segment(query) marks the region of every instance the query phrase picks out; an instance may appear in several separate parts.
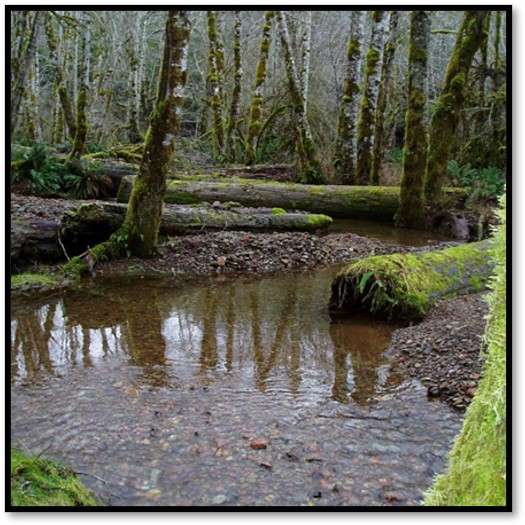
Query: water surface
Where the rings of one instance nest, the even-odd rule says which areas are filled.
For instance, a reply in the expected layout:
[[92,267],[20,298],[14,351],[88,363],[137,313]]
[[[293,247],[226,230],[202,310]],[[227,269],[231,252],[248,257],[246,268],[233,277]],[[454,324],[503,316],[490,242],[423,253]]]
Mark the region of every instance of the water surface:
[[[383,355],[394,327],[360,315],[332,320],[326,310],[334,268],[311,273],[262,278],[210,279],[188,288],[168,280],[100,281],[89,294],[69,293],[61,297],[13,304],[11,326],[12,442],[66,461],[81,473],[82,479],[111,505],[306,505],[310,506],[387,505],[418,505],[434,474],[444,469],[446,453],[461,424],[461,416],[439,402],[429,402],[422,384],[401,377]],[[255,439],[267,440],[267,449],[253,449],[251,445]]]

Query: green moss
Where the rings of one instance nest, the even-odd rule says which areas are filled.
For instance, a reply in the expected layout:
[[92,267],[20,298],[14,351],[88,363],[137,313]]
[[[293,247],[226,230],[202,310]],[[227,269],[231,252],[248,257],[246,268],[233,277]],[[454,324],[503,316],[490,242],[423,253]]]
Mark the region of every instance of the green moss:
[[80,480],[75,474],[73,470],[55,461],[26,455],[12,448],[11,453],[11,505],[18,507],[74,507],[101,506],[96,497]]
[[333,219],[327,215],[319,214],[308,214],[308,225],[311,227],[316,229],[327,228],[333,223]]
[[450,464],[446,473],[436,478],[424,501],[425,506],[461,506],[470,507],[487,506],[494,507],[506,505],[506,489],[507,479],[506,456],[507,452],[506,435],[506,376],[507,372],[506,313],[506,197],[503,196],[499,215],[501,220],[494,237],[494,246],[492,256],[496,264],[494,274],[490,283],[491,292],[488,300],[490,309],[489,316],[484,338],[487,344],[485,365],[481,382],[474,398],[466,413],[463,427],[453,446],[450,456]]
[[419,254],[396,254],[370,257],[352,264],[340,273],[333,285],[333,301],[339,305],[354,308],[364,308],[374,313],[379,312],[398,317],[410,319],[422,319],[438,300],[471,290],[477,291],[486,284],[490,275],[491,264],[489,258],[487,240],[479,243],[466,244],[444,250]]
[[62,280],[55,275],[42,273],[23,273],[21,274],[11,275],[11,292],[34,290],[50,290],[62,286],[63,284]]
[[279,215],[286,214],[286,211],[282,208],[273,208],[272,210],[272,214],[275,215]]
[[195,204],[199,202],[199,198],[195,195],[191,193],[182,191],[177,191],[177,193],[170,193],[166,194],[164,201],[169,204]]

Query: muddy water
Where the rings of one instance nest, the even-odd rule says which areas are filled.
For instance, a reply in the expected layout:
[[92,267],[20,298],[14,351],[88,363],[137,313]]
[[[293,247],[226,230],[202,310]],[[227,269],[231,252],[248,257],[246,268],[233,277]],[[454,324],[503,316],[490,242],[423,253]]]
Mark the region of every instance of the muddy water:
[[425,230],[415,230],[400,228],[395,228],[391,222],[384,222],[354,219],[335,219],[332,225],[327,231],[327,233],[338,233],[349,232],[366,237],[373,237],[388,243],[411,246],[424,246],[438,242],[445,241],[453,241],[455,240],[442,234]]
[[[418,505],[434,474],[443,469],[447,450],[460,425],[461,417],[439,402],[429,402],[423,386],[400,376],[383,355],[394,327],[361,316],[331,320],[326,308],[333,269],[324,269],[313,274],[230,281],[209,280],[192,287],[176,287],[170,280],[98,283],[89,296],[71,293],[48,301],[13,304],[11,326],[12,442],[66,461],[111,505],[222,505],[397,506]],[[262,441],[266,448],[254,449],[255,440]]]

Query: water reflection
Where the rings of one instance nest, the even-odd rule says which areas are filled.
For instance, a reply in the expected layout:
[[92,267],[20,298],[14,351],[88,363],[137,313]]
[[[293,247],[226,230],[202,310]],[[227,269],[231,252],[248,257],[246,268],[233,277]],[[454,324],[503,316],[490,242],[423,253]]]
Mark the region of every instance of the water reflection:
[[385,362],[382,354],[387,345],[393,327],[360,317],[331,322],[326,309],[333,270],[324,270],[312,276],[300,275],[221,283],[211,280],[198,287],[180,288],[167,281],[112,283],[101,283],[91,295],[70,294],[33,309],[13,307],[11,357],[12,381],[16,384],[30,384],[73,367],[97,367],[112,359],[138,368],[145,383],[158,387],[166,387],[185,382],[221,381],[233,375],[239,388],[256,389],[263,393],[284,392],[288,395],[311,399],[333,399],[339,402],[365,404],[383,387]]

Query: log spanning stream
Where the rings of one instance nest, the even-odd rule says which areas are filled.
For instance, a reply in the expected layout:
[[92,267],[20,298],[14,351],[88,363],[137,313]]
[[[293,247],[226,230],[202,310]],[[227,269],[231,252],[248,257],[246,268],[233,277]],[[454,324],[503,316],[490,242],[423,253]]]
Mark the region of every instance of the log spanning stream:
[[69,293],[58,298],[13,302],[11,323],[12,443],[68,462],[107,504],[143,506],[228,505],[387,506],[418,505],[434,474],[443,470],[450,444],[460,427],[462,417],[440,402],[428,400],[425,388],[418,382],[402,377],[384,355],[394,326],[359,316],[331,320],[326,308],[334,267],[310,273],[260,278],[212,279],[193,286],[177,286],[171,280],[98,281],[89,293]]

